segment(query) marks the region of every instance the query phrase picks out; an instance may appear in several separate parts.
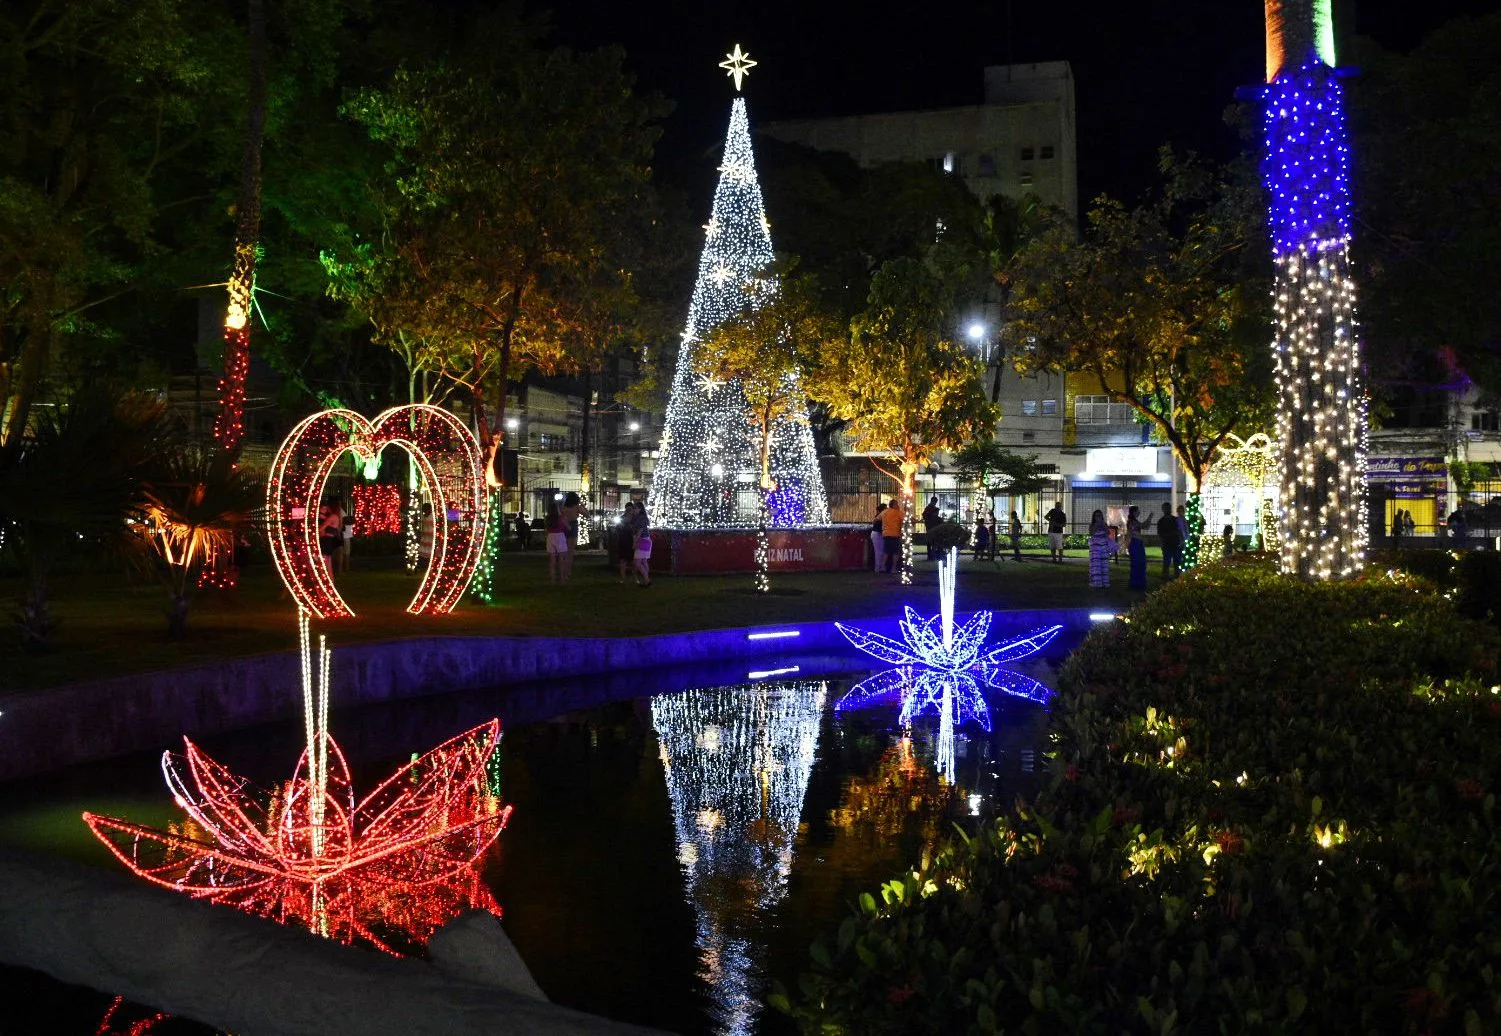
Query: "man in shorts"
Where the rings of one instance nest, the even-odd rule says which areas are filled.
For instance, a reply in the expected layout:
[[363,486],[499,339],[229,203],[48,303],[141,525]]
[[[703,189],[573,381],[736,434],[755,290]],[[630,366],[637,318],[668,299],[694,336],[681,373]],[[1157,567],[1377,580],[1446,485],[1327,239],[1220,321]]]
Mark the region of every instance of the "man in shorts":
[[1051,557],[1054,562],[1059,562],[1063,561],[1064,535],[1068,517],[1061,507],[1061,502],[1056,500],[1052,508],[1044,517],[1048,525],[1048,534]]

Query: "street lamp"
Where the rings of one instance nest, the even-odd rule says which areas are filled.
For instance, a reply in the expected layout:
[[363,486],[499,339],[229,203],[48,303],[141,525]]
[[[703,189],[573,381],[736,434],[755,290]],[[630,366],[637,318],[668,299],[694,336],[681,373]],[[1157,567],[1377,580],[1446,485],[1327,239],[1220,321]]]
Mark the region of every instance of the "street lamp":
[[976,322],[972,322],[968,329],[968,335],[971,341],[977,344],[981,342],[985,334],[986,328],[982,323]]

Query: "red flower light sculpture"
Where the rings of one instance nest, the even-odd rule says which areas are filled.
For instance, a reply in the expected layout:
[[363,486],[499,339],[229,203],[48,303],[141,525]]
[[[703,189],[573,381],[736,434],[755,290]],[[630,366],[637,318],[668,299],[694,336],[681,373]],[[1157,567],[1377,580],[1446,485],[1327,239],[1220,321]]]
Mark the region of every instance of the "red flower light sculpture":
[[461,910],[477,906],[499,913],[499,908],[480,879],[475,864],[496,840],[511,814],[490,791],[488,766],[499,740],[499,721],[492,720],[438,746],[397,771],[360,802],[355,801],[347,764],[335,741],[323,732],[321,751],[304,752],[293,777],[274,793],[260,792],[185,740],[184,754],[163,753],[163,770],[169,787],[191,821],[181,832],[159,830],[86,812],[84,820],[117,857],[139,876],[161,886],[310,930],[345,943],[364,941],[392,953],[391,932],[420,945]]

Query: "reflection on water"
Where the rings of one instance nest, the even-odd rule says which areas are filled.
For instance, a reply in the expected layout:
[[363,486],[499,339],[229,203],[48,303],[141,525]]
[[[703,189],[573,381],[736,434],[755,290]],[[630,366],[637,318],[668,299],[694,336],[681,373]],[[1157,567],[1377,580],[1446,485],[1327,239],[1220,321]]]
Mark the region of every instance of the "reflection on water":
[[762,948],[751,935],[763,915],[777,904],[784,893],[822,719],[826,686],[823,682],[791,681],[703,689],[652,698],[651,713],[672,806],[679,860],[697,917],[697,936],[704,976],[711,992],[716,1031],[737,1036],[750,1033],[760,1008],[759,983]]
[[[507,724],[504,748],[489,759],[514,814],[496,850],[485,856],[482,885],[459,892],[503,902],[507,932],[548,997],[561,1005],[692,1036],[715,1032],[779,1035],[792,1031],[790,1021],[760,1007],[770,979],[794,986],[814,938],[835,931],[854,897],[905,871],[936,841],[1010,803],[1027,785],[1045,714],[1034,702],[961,681],[913,682],[870,696],[870,670],[847,656],[785,659],[828,680],[729,686],[746,673],[745,664],[702,671],[621,674],[383,705],[339,715],[340,738],[356,774],[408,768],[411,748],[433,744],[498,713]],[[140,756],[0,788],[0,843],[65,853],[105,864],[78,811],[105,811],[164,827],[171,819],[156,758]],[[206,741],[204,749],[263,785],[280,781],[303,732],[292,724]],[[69,989],[52,997],[56,1036],[93,1033],[111,998],[96,998],[85,1025],[60,1020],[87,992]],[[0,1004],[28,1003],[39,988],[36,975],[0,968]],[[372,904],[392,928],[427,927],[430,920],[397,916],[411,899]],[[1051,680],[1047,667],[1029,667],[1025,677],[1043,687]],[[16,1018],[0,1006],[0,1033]]]
[[162,764],[167,783],[188,819],[163,830],[86,811],[81,816],[120,861],[139,877],[166,888],[312,931],[343,943],[366,942],[392,954],[422,946],[436,930],[463,911],[477,907],[500,913],[474,866],[494,843],[511,812],[495,796],[489,764],[499,740],[499,721],[492,720],[413,759],[358,801],[345,756],[324,729],[311,739],[321,751],[304,751],[293,777],[275,791],[259,790],[185,740],[185,754],[166,753]]

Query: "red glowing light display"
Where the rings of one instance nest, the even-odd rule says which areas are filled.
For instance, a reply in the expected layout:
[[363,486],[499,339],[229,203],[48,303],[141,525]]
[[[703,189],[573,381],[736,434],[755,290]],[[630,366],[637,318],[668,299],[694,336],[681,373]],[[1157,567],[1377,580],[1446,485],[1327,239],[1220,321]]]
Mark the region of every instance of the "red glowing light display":
[[495,841],[511,815],[491,790],[488,767],[499,741],[499,721],[492,720],[450,740],[400,768],[362,800],[356,802],[346,762],[336,742],[324,733],[324,793],[318,795],[320,761],[304,751],[293,777],[274,792],[262,792],[205,755],[186,737],[184,754],[163,753],[163,775],[189,821],[165,831],[85,812],[84,820],[113,853],[138,876],[169,889],[304,928],[344,943],[363,942],[395,954],[401,940],[420,945],[459,912],[476,906],[500,913],[475,866]]
[[363,461],[373,460],[389,444],[407,449],[433,496],[434,535],[432,560],[407,610],[413,614],[441,614],[453,610],[467,587],[482,553],[487,514],[480,447],[473,434],[457,417],[438,407],[416,404],[386,410],[372,422],[351,410],[328,410],[310,416],[294,428],[277,452],[268,479],[268,513],[270,550],[282,580],[299,605],[319,618],[349,617],[355,614],[341,596],[319,551],[319,508],[329,475],[341,455],[350,449]]
[[244,438],[244,418],[245,390],[249,361],[249,324],[245,323],[240,326],[225,325],[223,357],[226,371],[219,381],[220,411],[215,420],[213,433],[221,449],[232,453],[238,450]]
[[356,483],[351,490],[353,508],[355,536],[366,536],[378,534],[401,534],[404,530],[401,490],[396,486],[382,483]]

